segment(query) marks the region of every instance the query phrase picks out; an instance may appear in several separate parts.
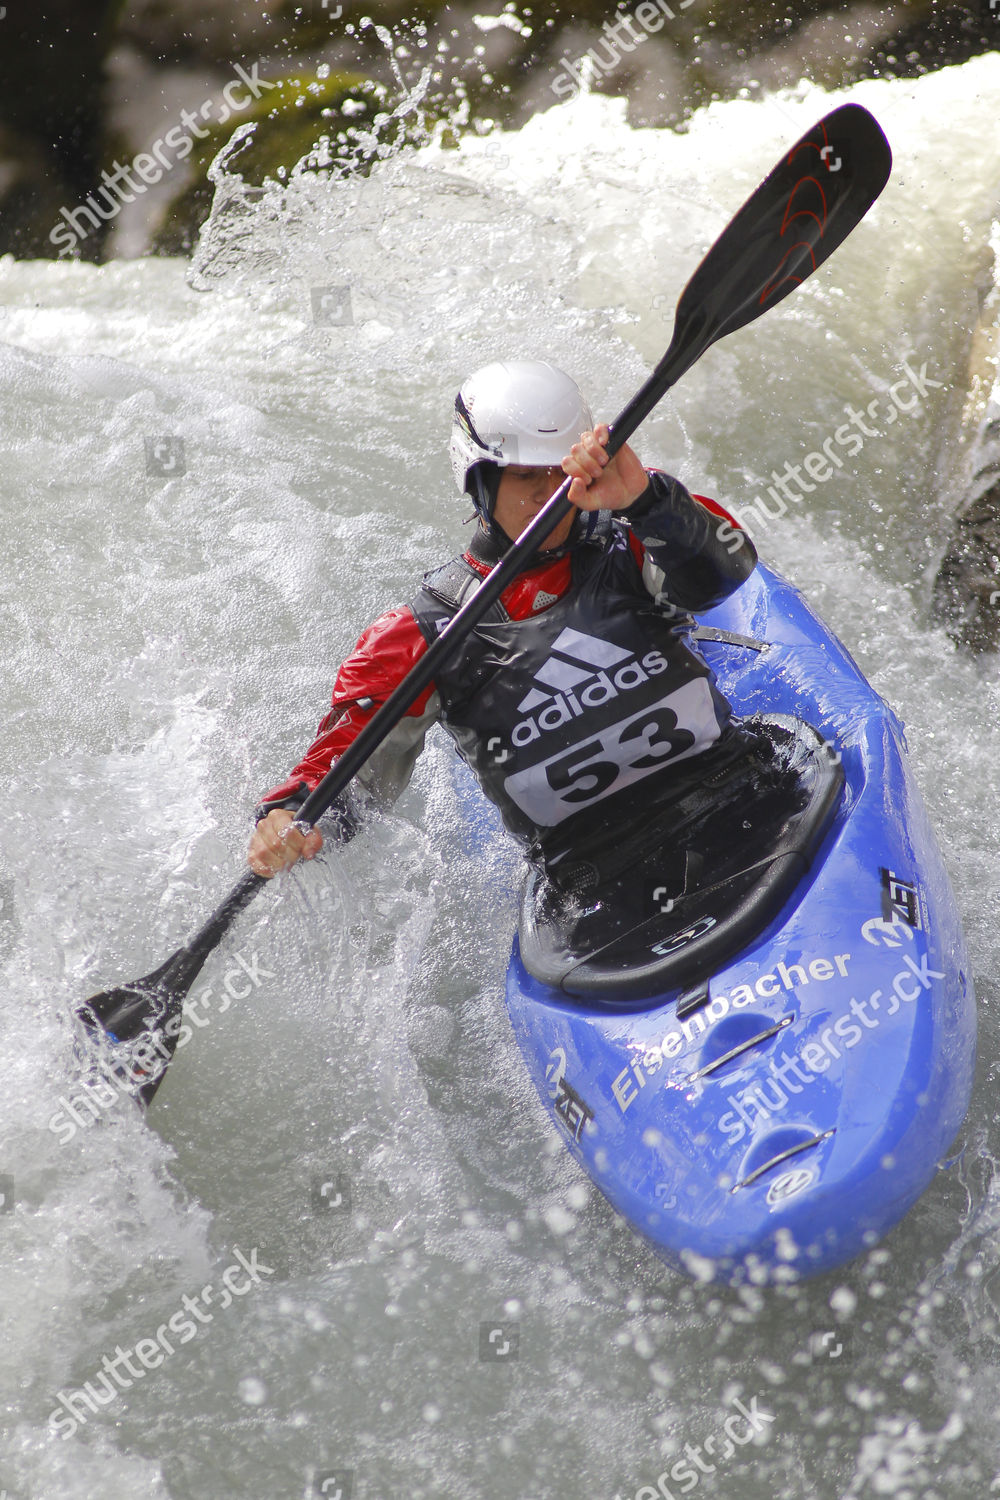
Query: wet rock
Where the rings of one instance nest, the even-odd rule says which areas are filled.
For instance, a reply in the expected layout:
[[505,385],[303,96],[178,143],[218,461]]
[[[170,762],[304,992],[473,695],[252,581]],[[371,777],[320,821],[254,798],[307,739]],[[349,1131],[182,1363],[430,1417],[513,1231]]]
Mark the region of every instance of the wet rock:
[[[979,654],[1000,647],[1000,280],[985,299],[970,351],[967,399],[963,413],[957,464],[958,503],[944,555],[933,584],[933,609],[958,645]],[[993,231],[1000,270],[1000,224]]]
[[10,6],[0,24],[0,196],[0,250],[28,258],[55,254],[47,236],[59,207],[90,190],[103,150],[105,96],[102,66],[113,30],[118,0],[48,0],[44,7]]

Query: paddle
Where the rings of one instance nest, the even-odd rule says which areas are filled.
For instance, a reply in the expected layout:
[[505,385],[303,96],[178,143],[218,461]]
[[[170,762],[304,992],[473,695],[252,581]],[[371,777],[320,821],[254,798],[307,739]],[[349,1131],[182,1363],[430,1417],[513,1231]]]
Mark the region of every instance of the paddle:
[[[615,454],[667,391],[713,342],[746,324],[783,299],[831,254],[863,217],[888,180],[892,155],[876,120],[859,105],[847,104],[831,112],[791,149],[745,203],[703,259],[679,299],[670,346],[652,374],[614,422],[607,452]],[[192,940],[148,976],[92,997],[78,1013],[94,1033],[103,1030],[114,1044],[144,1038],[130,1075],[138,1098],[148,1105],[175,1049],[184,999],[205,961],[238,915],[268,882],[249,869]],[[304,831],[313,826],[434,677],[442,661],[454,654],[487,610],[570,509],[568,478],[304,802],[295,821]]]

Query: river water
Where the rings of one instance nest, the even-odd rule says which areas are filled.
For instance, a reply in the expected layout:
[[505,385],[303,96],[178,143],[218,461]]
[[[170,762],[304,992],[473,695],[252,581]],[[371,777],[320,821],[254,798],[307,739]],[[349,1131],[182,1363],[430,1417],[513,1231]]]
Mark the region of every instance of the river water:
[[445,454],[451,402],[461,375],[499,354],[547,357],[577,374],[601,414],[617,411],[667,344],[676,296],[710,242],[786,146],[838,100],[814,90],[711,106],[682,134],[631,131],[617,102],[584,96],[511,134],[385,161],[364,181],[302,176],[248,204],[233,183],[195,258],[104,265],[0,262],[2,428],[5,812],[0,847],[0,1304],[3,1318],[1,1487],[12,1500],[220,1500],[338,1494],[358,1500],[577,1500],[691,1492],[750,1500],[987,1497],[1000,1487],[1000,1188],[995,1188],[998,966],[997,666],[958,657],[926,608],[949,505],[949,452],[1000,181],[995,54],[913,82],[867,82],[849,92],[878,116],[896,152],[891,184],[864,224],[803,291],[707,354],[634,440],[641,455],[739,508],[872,401],[880,414],[861,451],[785,515],[751,526],[763,555],[799,583],[902,717],[966,924],[981,1010],[978,1088],[953,1157],[886,1243],[830,1277],[780,1290],[695,1285],[667,1271],[582,1177],[527,1083],[502,1005],[502,972],[513,929],[518,858],[504,845],[477,861],[464,846],[445,740],[434,738],[395,814],[262,895],[203,973],[190,1032],[146,1122],[113,1098],[95,1122],[75,1104],[70,1008],[90,992],[152,968],[197,926],[238,873],[256,795],[284,775],[324,712],[337,663],[376,612],[411,596],[418,574],[456,550],[465,534]]

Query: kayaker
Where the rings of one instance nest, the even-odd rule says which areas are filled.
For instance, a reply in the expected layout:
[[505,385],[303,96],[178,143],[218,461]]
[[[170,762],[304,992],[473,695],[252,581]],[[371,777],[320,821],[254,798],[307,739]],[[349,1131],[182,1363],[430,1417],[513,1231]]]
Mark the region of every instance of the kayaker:
[[367,762],[351,787],[321,820],[322,830],[343,841],[353,836],[368,814],[389,807],[406,785],[430,724],[440,719],[526,853],[563,889],[582,889],[621,873],[633,837],[645,839],[679,794],[745,760],[753,741],[735,722],[706,662],[684,641],[695,613],[721,602],[749,576],[757,562],[753,543],[719,505],[692,497],[677,479],[644,466],[628,445],[608,460],[608,426],[596,425],[572,378],[544,361],[490,364],[464,382],[456,402],[450,453],[459,489],[471,498],[480,522],[465,553],[426,576],[413,604],[388,610],[366,630],[336,676],[331,709],[319,725],[318,736],[288,777],[262,797],[248,853],[250,868],[267,877],[321,849],[320,827],[304,834],[293,825],[294,813],[443,627],[569,474],[574,510],[550,533],[539,552]]

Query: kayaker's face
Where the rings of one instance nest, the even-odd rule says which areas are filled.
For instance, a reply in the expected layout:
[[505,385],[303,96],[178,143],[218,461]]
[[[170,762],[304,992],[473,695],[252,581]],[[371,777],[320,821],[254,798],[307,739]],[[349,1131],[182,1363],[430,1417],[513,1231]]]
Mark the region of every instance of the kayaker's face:
[[[503,469],[492,517],[511,540],[517,539],[559,487],[567,476],[560,467],[543,468],[511,465]],[[560,546],[568,539],[577,512],[575,508],[548,534],[540,550],[547,550]]]

